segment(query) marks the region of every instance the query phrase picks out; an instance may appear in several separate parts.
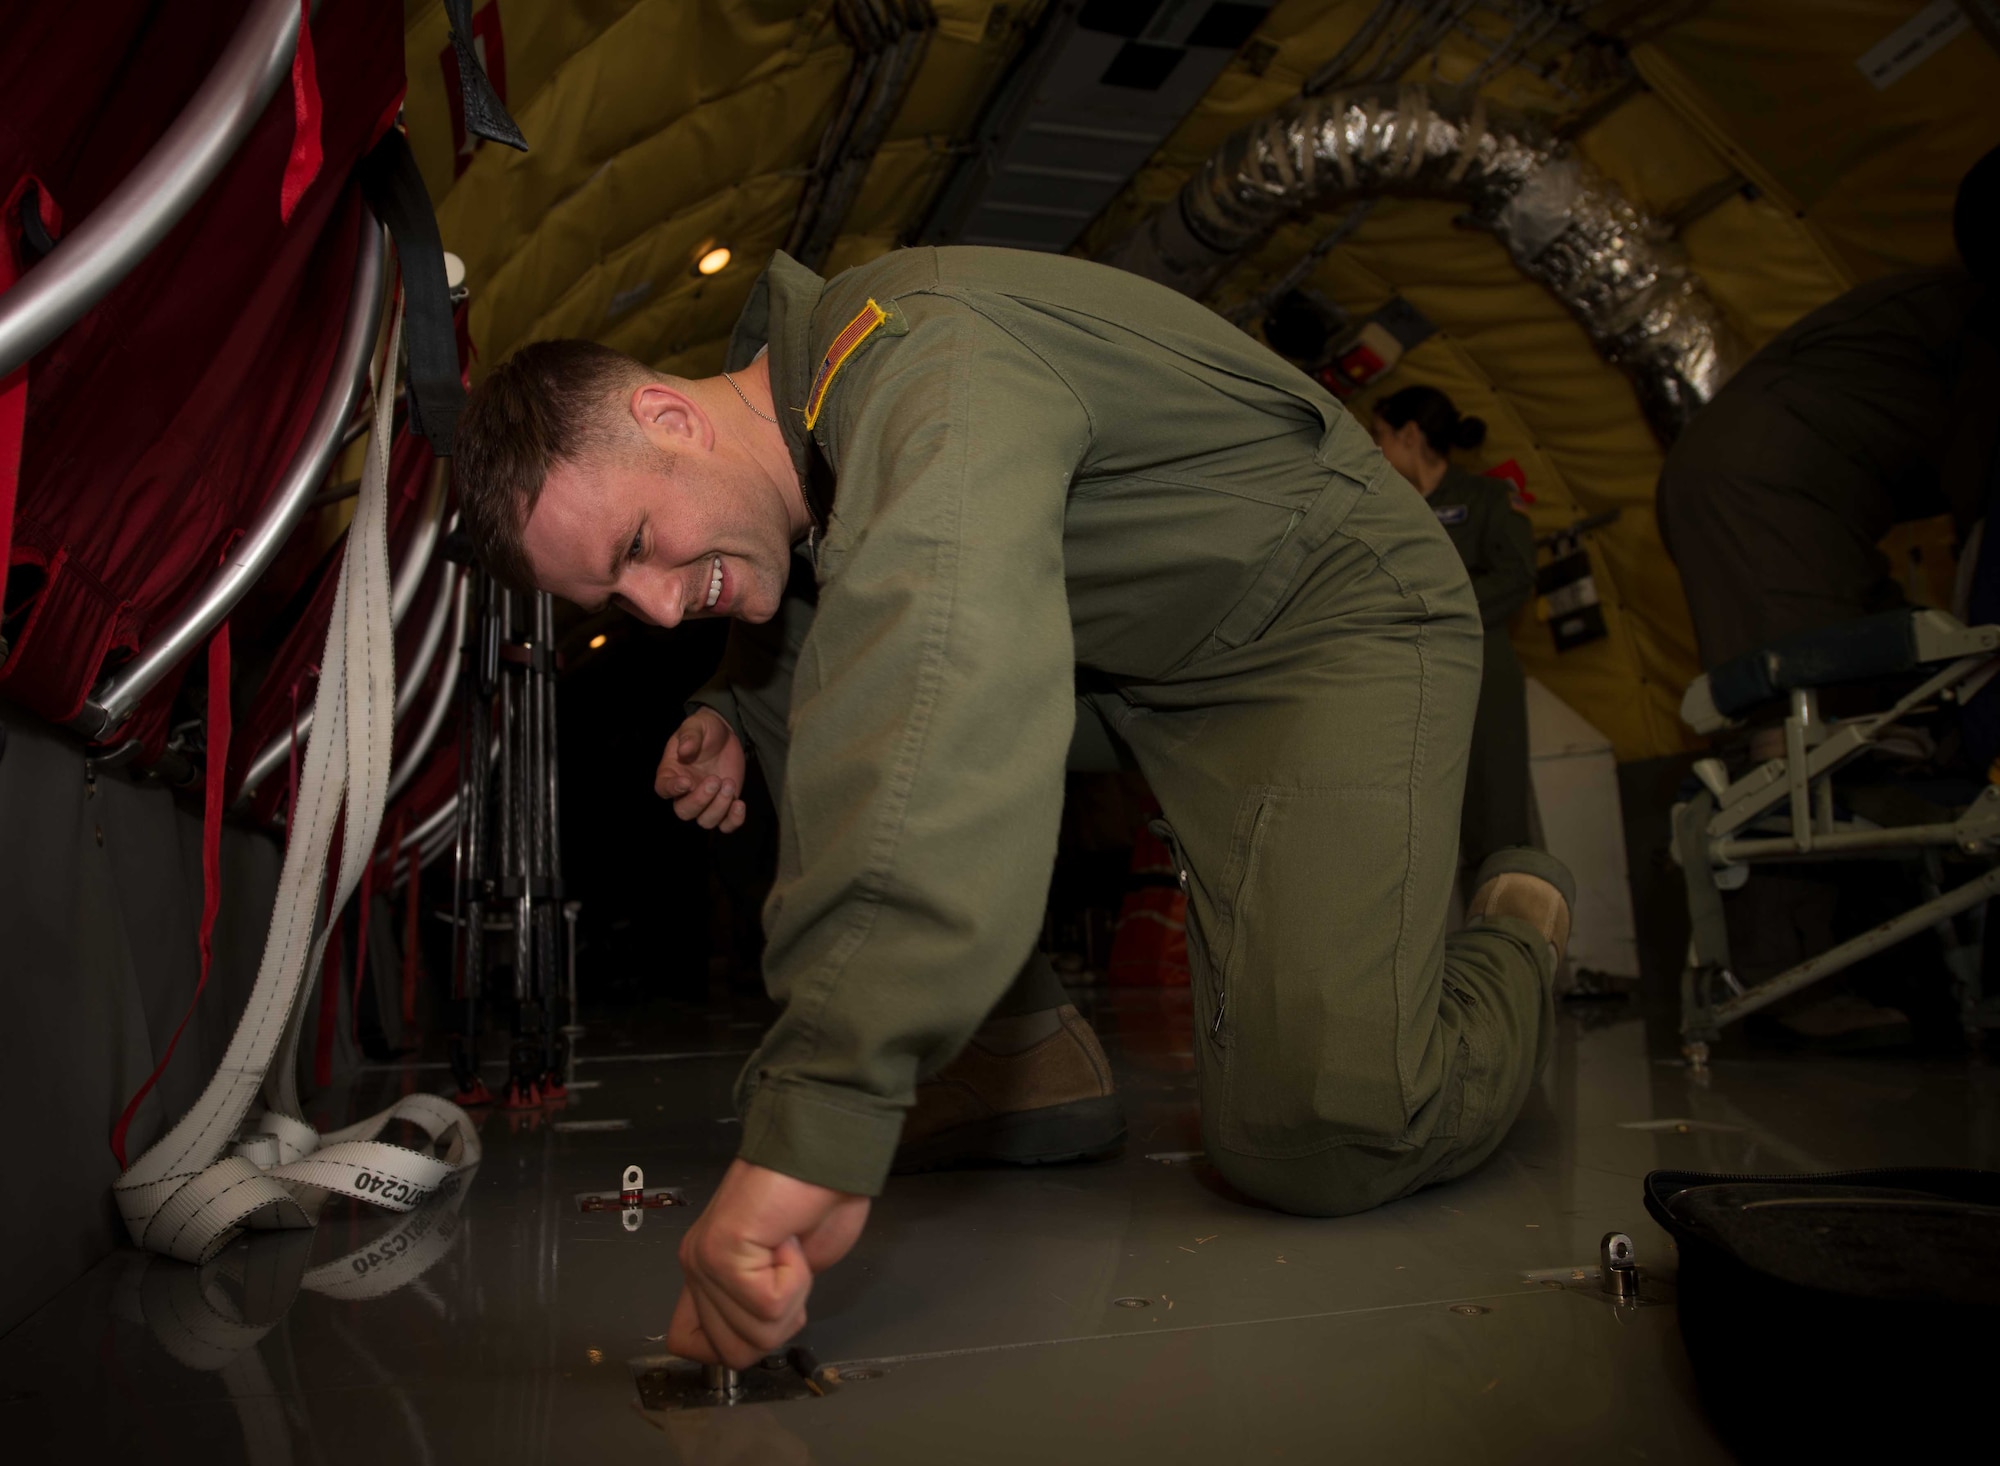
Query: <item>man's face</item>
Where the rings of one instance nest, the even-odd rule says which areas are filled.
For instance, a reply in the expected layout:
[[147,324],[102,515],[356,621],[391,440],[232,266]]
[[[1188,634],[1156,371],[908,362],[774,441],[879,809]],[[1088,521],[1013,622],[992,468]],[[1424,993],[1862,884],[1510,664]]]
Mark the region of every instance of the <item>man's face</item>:
[[549,475],[523,532],[523,543],[539,587],[591,611],[611,603],[652,624],[670,628],[695,617],[730,617],[761,623],[776,614],[789,570],[791,534],[783,503],[754,464],[717,447],[711,436],[672,425],[664,436],[636,435],[626,451],[603,451],[584,461],[558,463]]

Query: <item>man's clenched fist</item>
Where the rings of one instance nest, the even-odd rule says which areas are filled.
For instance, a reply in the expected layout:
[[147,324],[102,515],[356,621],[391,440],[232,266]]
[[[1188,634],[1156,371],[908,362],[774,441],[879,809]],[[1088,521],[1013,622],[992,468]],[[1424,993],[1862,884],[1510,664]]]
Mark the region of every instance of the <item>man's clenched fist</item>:
[[870,1209],[870,1199],[814,1185],[739,1159],[732,1163],[714,1197],[683,1239],[679,1250],[684,1282],[666,1339],[668,1350],[679,1357],[744,1369],[783,1347],[806,1323],[805,1305],[815,1275],[839,1261],[859,1238]]
[[716,712],[706,707],[697,709],[670,738],[656,774],[655,790],[663,798],[672,800],[678,817],[696,822],[700,827],[729,833],[742,826],[747,812],[741,796],[746,766],[745,750],[729,724]]

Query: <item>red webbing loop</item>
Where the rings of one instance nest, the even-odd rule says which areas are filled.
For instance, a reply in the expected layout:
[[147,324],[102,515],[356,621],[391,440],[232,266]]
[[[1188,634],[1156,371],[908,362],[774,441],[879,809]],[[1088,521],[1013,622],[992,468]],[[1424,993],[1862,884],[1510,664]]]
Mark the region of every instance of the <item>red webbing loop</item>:
[[321,132],[322,107],[311,35],[311,0],[301,0],[301,17],[292,69],[295,121],[295,134],[281,186],[281,222],[288,224],[296,207],[319,174],[323,159]]
[[20,463],[23,447],[27,391],[27,367],[24,363],[0,382],[0,585],[4,585],[6,571],[10,563],[13,525]]
[[112,1132],[110,1145],[121,1172],[127,1167],[125,1148],[129,1127],[141,1103],[162,1076],[195,1009],[212,971],[213,931],[221,897],[220,856],[227,755],[231,734],[230,681],[231,654],[229,624],[226,619],[209,640],[202,856],[204,896],[199,928],[199,971],[196,989],[159,1062],[124,1108]]
[[[0,380],[0,588],[4,584],[11,561],[11,546],[24,434],[28,389],[28,364],[24,362]],[[53,236],[59,231],[61,215],[40,180],[30,175],[18,179],[5,200],[5,227],[0,229],[0,293],[12,287],[19,277],[17,252],[18,214],[24,194],[31,187],[36,190],[38,210],[45,228]]]

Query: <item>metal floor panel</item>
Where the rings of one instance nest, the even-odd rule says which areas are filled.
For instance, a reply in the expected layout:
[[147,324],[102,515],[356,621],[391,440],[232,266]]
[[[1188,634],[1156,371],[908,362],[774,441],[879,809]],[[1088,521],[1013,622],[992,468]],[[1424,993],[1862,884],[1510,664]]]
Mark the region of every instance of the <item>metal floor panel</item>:
[[[580,1212],[576,1193],[614,1188],[626,1163],[702,1202],[734,1149],[729,1088],[755,1026],[748,1017],[600,1025],[582,1041],[581,1087],[560,1111],[484,1117],[485,1162],[458,1194],[404,1219],[338,1204],[314,1234],[266,1234],[202,1271],[131,1252],[112,1257],[0,1343],[0,1423],[14,1460],[296,1463],[564,1463],[606,1460],[759,1463],[1318,1461],[1727,1460],[1696,1406],[1671,1302],[1623,1308],[1597,1297],[1586,1278],[1605,1230],[1630,1232],[1658,1299],[1671,1299],[1672,1254],[1641,1206],[1639,1179],[1656,1166],[1785,1172],[1887,1164],[2000,1164],[2000,1084],[1984,1066],[1947,1060],[1787,1058],[1718,1064],[1706,1084],[1649,1051],[1640,1019],[1564,1016],[1556,1057],[1509,1144],[1476,1175],[1357,1218],[1309,1221],[1236,1202],[1199,1158],[1184,995],[1099,989],[1094,1015],[1117,1066],[1133,1124],[1119,1160],[1043,1170],[946,1172],[893,1181],[857,1251],[815,1293],[807,1342],[845,1377],[828,1398],[669,1413],[642,1409],[632,1361],[657,1355],[679,1279],[674,1250],[692,1210],[650,1210],[635,1233],[614,1212]],[[327,1124],[442,1076],[416,1065],[366,1074],[328,1101]]]

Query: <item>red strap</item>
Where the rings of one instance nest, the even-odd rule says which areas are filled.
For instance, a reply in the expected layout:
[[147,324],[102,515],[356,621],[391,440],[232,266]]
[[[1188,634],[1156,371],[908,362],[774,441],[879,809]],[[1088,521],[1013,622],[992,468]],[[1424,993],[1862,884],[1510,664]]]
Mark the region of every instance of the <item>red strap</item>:
[[321,136],[322,107],[311,35],[311,0],[301,0],[301,16],[292,70],[296,132],[281,186],[281,222],[288,224],[297,206],[320,172],[323,159]]
[[10,564],[12,537],[19,469],[23,446],[28,380],[27,365],[23,364],[0,381],[0,584],[4,584],[5,574]]
[[208,651],[207,740],[204,781],[204,814],[202,852],[204,897],[199,929],[199,971],[197,987],[159,1062],[124,1108],[111,1135],[111,1148],[121,1172],[127,1167],[126,1144],[129,1127],[141,1103],[162,1076],[199,1001],[211,973],[213,929],[221,897],[220,857],[227,755],[231,735],[230,680],[231,651],[229,625],[226,619],[210,639]]
[[[23,447],[28,388],[28,363],[23,363],[0,380],[0,588],[4,586],[10,563],[20,463]],[[4,227],[0,227],[0,293],[12,287],[19,277],[17,252],[18,212],[25,193],[31,187],[36,190],[38,213],[51,236],[60,230],[61,213],[40,180],[30,175],[18,179],[6,197]]]
[[[409,852],[405,894],[406,904],[402,983],[402,1014],[405,1025],[414,1025],[416,1016],[416,1001],[421,966],[418,954],[420,938],[420,893],[421,851],[414,848]],[[396,848],[402,847],[400,837]]]

